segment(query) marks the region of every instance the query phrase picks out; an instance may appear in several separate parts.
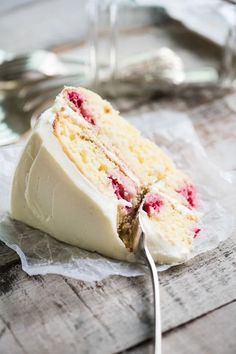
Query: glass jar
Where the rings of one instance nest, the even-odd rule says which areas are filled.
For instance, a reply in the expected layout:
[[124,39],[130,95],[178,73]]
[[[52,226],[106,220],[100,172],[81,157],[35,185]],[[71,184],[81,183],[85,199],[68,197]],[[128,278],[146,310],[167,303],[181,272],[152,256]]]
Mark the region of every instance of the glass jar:
[[234,78],[234,47],[231,43],[235,43],[235,22],[234,5],[227,4],[223,1],[216,1],[211,4],[205,1],[198,0],[196,4],[191,1],[180,2],[162,1],[127,1],[112,1],[106,0],[102,1],[90,0],[87,9],[89,29],[90,62],[88,80],[89,86],[104,94],[115,95],[120,94],[133,95],[159,91],[167,93],[177,92],[188,89],[230,87]]

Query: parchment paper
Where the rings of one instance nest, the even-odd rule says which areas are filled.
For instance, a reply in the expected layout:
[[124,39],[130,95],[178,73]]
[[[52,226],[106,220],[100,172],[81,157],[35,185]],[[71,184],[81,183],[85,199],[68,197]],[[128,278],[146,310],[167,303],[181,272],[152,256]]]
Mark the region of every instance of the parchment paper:
[[[171,111],[160,111],[129,118],[145,135],[156,142],[172,156],[178,167],[187,172],[194,182],[197,188],[199,197],[199,212],[201,216],[201,234],[194,240],[195,246],[191,257],[216,247],[232,233],[235,223],[234,211],[236,206],[236,188],[228,173],[223,172],[210,161],[200,143],[189,118],[184,114]],[[20,257],[23,270],[30,275],[54,273],[63,275],[86,281],[98,281],[110,275],[135,276],[143,274],[147,269],[142,264],[133,264],[109,259],[100,255],[77,248],[58,241],[44,233],[33,229],[20,222],[12,221],[8,213],[11,181],[17,160],[23,146],[19,145],[4,147],[0,149],[0,239],[8,246],[17,252]],[[169,266],[156,266],[159,271],[167,269]]]

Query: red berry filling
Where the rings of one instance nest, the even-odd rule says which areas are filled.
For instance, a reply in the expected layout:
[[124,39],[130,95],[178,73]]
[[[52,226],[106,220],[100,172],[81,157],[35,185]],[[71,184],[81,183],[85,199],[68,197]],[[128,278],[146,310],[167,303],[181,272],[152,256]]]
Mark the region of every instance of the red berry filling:
[[194,236],[192,237],[196,238],[199,234],[201,230],[200,228],[196,228],[192,231],[194,231]]
[[96,123],[95,119],[91,113],[86,106],[86,104],[84,98],[78,92],[74,91],[69,91],[68,93],[68,97],[69,101],[73,104],[77,111],[78,109],[79,111],[85,120],[89,122],[91,124],[96,125]]
[[153,213],[157,213],[160,212],[160,209],[163,205],[164,204],[163,201],[159,195],[155,194],[148,194],[146,197],[145,201],[143,205],[143,209],[150,217]]
[[82,97],[76,92],[74,91],[70,91],[72,92],[68,92],[68,98],[70,102],[72,102],[77,109],[80,109],[81,105],[82,105],[83,101]]
[[133,182],[127,177],[121,173],[117,172],[114,173],[110,174],[109,173],[108,178],[111,180],[114,191],[118,199],[123,199],[129,202],[131,202],[134,196],[136,195],[137,191],[135,186]]
[[197,200],[196,191],[195,187],[191,184],[187,184],[182,188],[175,190],[179,193],[186,199],[190,207],[195,208],[197,205]]

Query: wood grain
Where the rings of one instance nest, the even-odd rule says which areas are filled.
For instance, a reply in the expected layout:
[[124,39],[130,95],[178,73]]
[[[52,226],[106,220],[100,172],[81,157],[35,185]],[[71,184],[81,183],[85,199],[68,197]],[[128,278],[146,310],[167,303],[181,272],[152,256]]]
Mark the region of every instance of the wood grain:
[[170,332],[164,338],[164,343],[163,354],[167,353],[184,354],[206,353],[209,354],[234,354],[236,351],[236,343],[235,339],[236,327],[236,301],[231,302],[231,303],[208,314],[202,318],[193,321],[187,325]]
[[[84,283],[71,279],[67,279],[54,275],[31,277],[22,272],[20,266],[13,264],[11,268],[1,269],[1,293],[0,316],[5,327],[0,344],[0,353],[21,353],[22,347],[26,353],[52,353],[56,351],[60,353],[92,353],[96,342],[96,353],[110,353],[121,351],[145,340],[152,336],[152,294],[149,276],[129,279],[117,277],[113,277],[98,283]],[[216,250],[195,258],[190,264],[162,273],[160,277],[163,326],[163,332],[190,321],[235,299],[236,279],[235,274],[236,264],[235,260],[236,242],[231,239],[226,242]]]
[[[163,354],[168,354],[172,353],[177,354],[194,354],[198,353],[205,354],[235,354],[236,350],[235,331],[236,333],[236,300],[211,312],[206,315],[168,332],[163,335]],[[153,349],[152,341],[149,341],[140,345],[120,353],[125,354],[151,354]]]
[[4,243],[0,241],[0,267],[3,266],[8,266],[6,265],[15,261],[19,260],[19,258],[17,254],[11,249],[6,246],[5,245]]

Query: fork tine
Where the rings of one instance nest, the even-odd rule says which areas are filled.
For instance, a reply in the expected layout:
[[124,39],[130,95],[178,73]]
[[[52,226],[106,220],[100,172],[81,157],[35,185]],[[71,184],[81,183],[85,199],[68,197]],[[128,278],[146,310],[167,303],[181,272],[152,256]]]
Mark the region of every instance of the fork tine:
[[18,78],[28,70],[28,63],[27,62],[20,64],[21,63],[17,64],[11,65],[6,68],[7,67],[1,67],[0,65],[0,78],[4,81],[9,81],[14,80],[17,78]]
[[50,92],[50,91],[58,88],[68,84],[68,82],[78,83],[78,75],[70,75],[68,76],[58,77],[50,79],[39,80],[38,79],[37,84],[31,85],[33,84],[26,85],[20,90],[19,95],[22,99],[27,100],[36,96],[37,96],[43,92]]
[[17,56],[11,59],[7,59],[0,65],[7,65],[12,63],[23,62],[26,60],[28,60],[30,56],[30,54],[27,54],[23,55]]
[[56,80],[57,78],[56,76],[52,78],[44,77],[42,77],[38,79],[34,80],[27,80],[27,79],[23,82],[22,83],[20,88],[18,92],[18,96],[22,99],[27,99],[31,92],[38,91],[37,87],[41,87],[41,84],[43,84],[52,80]]
[[10,69],[19,67],[20,66],[24,66],[29,60],[29,56],[27,56],[20,58],[18,57],[12,60],[6,61],[3,62],[0,66],[0,71],[6,70],[10,70]]
[[52,99],[55,95],[55,91],[57,95],[58,91],[59,93],[59,89],[57,90],[52,91],[52,93],[48,93],[44,95],[40,95],[36,97],[34,97],[26,101],[23,105],[23,110],[26,112],[28,112],[36,110],[39,105],[43,104],[43,102],[47,101],[47,99],[49,100],[52,96]]

